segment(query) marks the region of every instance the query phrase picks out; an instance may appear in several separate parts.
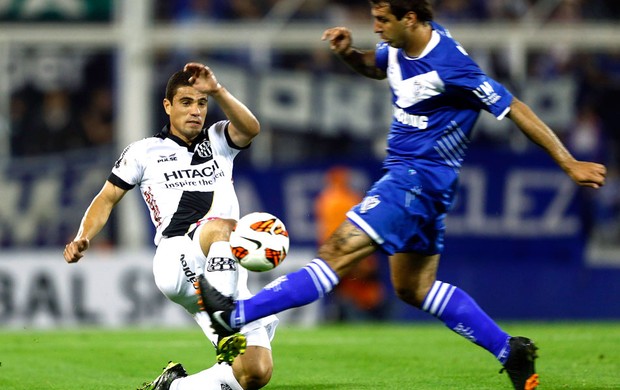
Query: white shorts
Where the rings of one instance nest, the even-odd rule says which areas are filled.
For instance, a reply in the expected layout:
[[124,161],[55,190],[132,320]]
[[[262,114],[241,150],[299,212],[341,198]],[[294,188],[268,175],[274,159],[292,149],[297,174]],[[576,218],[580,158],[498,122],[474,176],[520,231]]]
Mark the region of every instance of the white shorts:
[[[198,239],[203,224],[197,228],[192,240],[188,235],[169,238],[162,238],[155,253],[153,264],[153,272],[156,285],[166,297],[185,308],[195,319],[215,347],[218,338],[211,328],[211,322],[207,313],[200,310],[198,303],[198,296],[194,287],[194,283],[197,279],[198,275],[204,272],[206,257],[202,252]],[[276,316],[272,315],[249,323],[242,327],[241,333],[245,335],[249,346],[259,346],[271,349],[270,342],[274,336],[278,321]],[[248,271],[244,267],[237,266],[238,278],[234,299],[245,299],[252,296],[247,286]]]

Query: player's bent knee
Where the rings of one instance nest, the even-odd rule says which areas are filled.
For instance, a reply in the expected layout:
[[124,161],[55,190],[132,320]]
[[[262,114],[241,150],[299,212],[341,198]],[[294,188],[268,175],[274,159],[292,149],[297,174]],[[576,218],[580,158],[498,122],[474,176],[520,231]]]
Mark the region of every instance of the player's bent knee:
[[239,373],[235,375],[240,385],[246,390],[252,390],[259,389],[267,385],[271,379],[272,373],[272,366],[247,366]]
[[273,367],[273,362],[270,349],[254,346],[250,346],[245,354],[238,357],[233,364],[233,369],[236,377],[243,388],[247,390],[254,389],[259,389],[267,385],[272,377]]
[[407,303],[415,307],[420,308],[425,297],[416,292],[416,290],[406,287],[395,287],[395,292],[398,298]]
[[229,239],[230,234],[236,225],[236,221],[233,219],[228,219],[218,218],[206,222],[200,234],[211,241],[225,241]]
[[243,375],[243,380],[239,381],[243,388],[247,390],[252,390],[259,389],[267,385],[271,379],[272,371],[270,367],[269,370],[260,372],[256,371],[251,371]]

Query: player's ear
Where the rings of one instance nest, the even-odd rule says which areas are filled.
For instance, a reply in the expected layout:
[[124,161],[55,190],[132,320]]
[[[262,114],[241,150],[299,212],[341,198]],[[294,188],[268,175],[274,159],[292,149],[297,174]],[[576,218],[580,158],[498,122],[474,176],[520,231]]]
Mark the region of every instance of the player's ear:
[[402,20],[405,22],[405,26],[408,27],[413,27],[418,21],[417,15],[415,12],[409,11],[404,15]]
[[172,104],[168,99],[163,99],[163,106],[165,110],[165,111],[169,116],[170,114],[170,108]]

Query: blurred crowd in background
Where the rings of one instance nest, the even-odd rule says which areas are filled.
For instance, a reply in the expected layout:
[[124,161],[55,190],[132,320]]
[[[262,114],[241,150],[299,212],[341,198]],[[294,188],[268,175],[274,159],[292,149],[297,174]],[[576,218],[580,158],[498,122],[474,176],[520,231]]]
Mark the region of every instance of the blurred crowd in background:
[[[525,73],[516,77],[508,48],[464,47],[483,69],[522,99],[538,98],[537,108],[546,105],[544,93],[563,97],[549,100],[548,105],[563,105],[563,119],[552,127],[577,158],[605,163],[609,169],[606,187],[600,190],[569,189],[569,199],[577,192],[579,212],[564,203],[562,186],[518,186],[517,224],[550,227],[536,242],[527,244],[523,235],[510,229],[477,235],[466,226],[455,241],[463,243],[448,268],[466,280],[471,276],[469,289],[485,288],[478,276],[501,266],[518,277],[523,261],[538,267],[525,284],[516,277],[513,294],[524,299],[528,312],[531,303],[538,303],[543,316],[554,315],[543,302],[558,300],[548,289],[575,293],[565,306],[584,306],[597,316],[597,312],[617,314],[617,309],[606,301],[610,293],[604,288],[600,298],[594,295],[618,273],[603,272],[610,279],[597,279],[590,268],[582,270],[582,249],[592,243],[612,255],[616,269],[620,263],[620,62],[620,0],[434,0],[435,20],[455,32],[459,26],[493,25],[537,29],[551,22],[582,29],[601,24],[618,27],[618,47],[610,49],[589,48],[582,50],[560,44],[540,49],[526,48]],[[168,120],[161,106],[167,78],[189,61],[200,61],[213,66],[221,80],[243,78],[246,85],[231,83],[229,88],[256,112],[264,131],[257,143],[267,138],[272,145],[269,150],[255,144],[248,153],[272,153],[271,167],[256,167],[244,152],[236,161],[236,184],[249,195],[242,199],[242,208],[264,193],[286,217],[291,237],[305,239],[304,245],[320,243],[344,218],[344,211],[360,200],[370,180],[359,175],[370,165],[379,169],[383,142],[390,120],[387,86],[363,88],[348,93],[378,95],[359,110],[354,98],[341,108],[339,91],[363,85],[365,80],[343,65],[324,45],[317,49],[289,50],[267,47],[267,66],[241,49],[194,50],[184,46],[154,51],[150,105],[153,127],[146,133],[156,133]],[[0,248],[50,248],[64,245],[74,234],[80,217],[125,145],[119,135],[133,130],[116,128],[120,110],[119,103],[119,50],[55,44],[6,44],[0,39],[0,64],[8,67],[7,77],[0,79],[0,133],[8,158],[0,153],[0,185],[3,201],[0,207]],[[292,23],[312,23],[327,27],[340,25],[373,28],[369,6],[366,0],[150,0],[153,6],[152,24],[185,27],[234,23],[268,27]],[[383,319],[390,314],[387,263],[380,253],[359,264],[325,303],[327,320]],[[0,0],[0,38],[3,25],[47,22],[109,24],[115,20],[114,6],[130,0],[34,1]],[[356,125],[344,121],[345,130],[321,128],[321,121],[313,120],[296,125],[284,114],[285,121],[276,123],[254,107],[261,98],[257,87],[271,76],[293,79],[295,87],[305,75],[313,87],[300,90],[314,105],[309,108],[312,117],[327,117],[325,105],[337,105],[333,110],[347,110],[344,119],[358,116]],[[508,121],[485,121],[483,116],[476,127],[470,155],[487,155],[486,165],[501,165],[496,156],[511,156],[510,162],[528,160],[536,146],[526,140]],[[495,226],[511,228],[514,221],[505,209],[485,209],[497,195],[503,203],[515,188],[504,184],[506,172],[489,169],[482,189],[474,192],[483,205],[474,209],[474,218],[461,218],[461,222],[493,222]],[[115,214],[94,245],[100,248],[120,248],[120,223]],[[498,245],[504,253],[499,257],[489,249],[480,256],[482,238]],[[579,221],[576,232],[556,226],[573,218]],[[209,107],[208,124],[222,118],[215,105]],[[503,288],[511,283],[496,273],[490,278]],[[373,111],[384,99],[388,109],[379,116]],[[243,174],[255,179],[255,192],[249,190]],[[540,288],[530,289],[529,280],[538,277]],[[501,312],[507,305],[503,302],[489,308]],[[311,191],[302,186],[311,180],[317,183]],[[340,89],[324,88],[332,82],[341,84]],[[16,267],[18,277],[32,274]],[[463,254],[463,248],[476,252],[470,258]],[[354,170],[346,168],[347,162],[359,163]],[[320,108],[314,111],[319,100],[328,100]],[[560,315],[575,315],[570,307]],[[237,89],[245,86],[249,99]],[[285,170],[294,170],[296,181]],[[304,201],[315,194],[314,203]],[[595,287],[589,296],[588,283]],[[272,111],[281,108],[273,102]],[[190,34],[187,39],[202,39]],[[337,97],[325,99],[330,92]],[[546,203],[548,193],[554,200]]]
[[[17,76],[11,94],[8,124],[11,156],[16,158],[54,155],[71,151],[105,147],[124,147],[115,143],[115,59],[113,51],[68,52],[74,67],[84,69],[79,76],[67,68],[62,86],[46,84],[45,80],[20,82]],[[599,194],[605,215],[620,215],[618,172],[620,165],[620,111],[617,97],[620,90],[620,45],[616,51],[580,52],[559,45],[543,51],[529,51],[527,59],[527,76],[542,82],[567,77],[574,79],[577,87],[571,109],[575,116],[567,128],[555,129],[577,157],[606,163],[610,169],[608,190]],[[544,7],[551,2],[532,0],[435,0],[435,20],[450,27],[461,23],[484,22],[515,23],[534,20],[541,24],[549,22],[571,23],[584,22],[594,23],[601,22],[618,24],[620,34],[620,2],[616,0],[564,0],[549,9]],[[178,24],[233,22],[258,22],[286,15],[282,0],[155,0],[154,22]],[[299,1],[289,16],[291,22],[322,21],[326,27],[339,24],[354,23],[371,23],[367,1],[343,0]],[[287,134],[286,129],[273,128],[274,140],[290,145],[291,136],[301,140],[302,144],[315,147],[298,148],[299,160],[317,158],[310,152],[339,154],[341,158],[373,150],[372,139],[352,140],[347,135],[319,136],[310,131],[305,134]],[[273,68],[300,70],[316,73],[351,73],[326,48],[302,54],[274,53],[270,63]],[[180,51],[156,53],[158,83],[152,100],[155,107],[160,104],[165,81],[169,75],[198,53]],[[518,92],[519,86],[514,84],[502,53],[494,50],[472,52],[473,56],[489,74]],[[504,135],[497,137],[480,136],[479,142],[486,142],[498,147],[508,146],[512,137]],[[235,61],[235,53],[207,53],[208,58],[220,58],[227,61]],[[156,110],[156,128],[162,125],[163,111]],[[109,6],[109,15],[98,22],[112,21],[113,14]],[[38,49],[24,48],[21,53],[28,58],[29,51]],[[38,56],[59,55],[42,50]],[[247,61],[240,60],[238,66],[247,66]],[[294,153],[295,148],[289,148],[288,153]],[[355,145],[347,149],[342,145]],[[390,119],[385,118],[386,127]]]
[[[157,1],[157,20],[208,21],[225,20],[229,21],[250,20],[260,20],[273,11],[280,0],[260,0],[256,1],[234,0],[180,0],[176,1]],[[524,18],[537,18],[537,7],[545,1],[535,0],[436,0],[432,2],[438,19],[451,22],[496,21],[520,20]],[[356,19],[364,20],[368,18],[369,10],[367,1],[349,0],[314,0],[303,3],[293,16],[296,20],[336,20],[345,17],[349,20]],[[620,15],[620,4],[613,0],[563,0],[559,6],[554,5],[552,12],[546,18],[563,21],[617,19]]]
[[[25,83],[14,88],[11,97],[9,124],[12,156],[35,156],[114,143],[114,54],[109,52],[81,55],[78,60],[84,63],[80,82],[66,82],[63,88],[37,83]],[[548,50],[528,53],[528,77],[545,80],[568,76],[578,81],[578,88],[574,103],[575,120],[570,129],[557,129],[576,153],[583,157],[616,163],[619,137],[614,129],[619,113],[613,97],[620,88],[620,46],[616,52],[574,52],[559,45]],[[607,21],[620,24],[620,2],[612,0],[565,0],[550,10],[538,10],[539,0],[438,0],[433,3],[436,11],[435,19],[449,27],[457,23],[482,21],[501,22],[540,19],[536,13],[544,11],[543,22],[558,21],[565,23]],[[172,23],[176,24],[259,21],[277,13],[279,0],[246,1],[242,0],[179,0],[173,1],[155,0],[155,23]],[[368,4],[364,1],[342,0],[301,1],[290,17],[293,22],[324,21],[326,25],[359,21],[371,23]],[[350,73],[327,49],[310,53],[298,54],[274,53],[271,66],[275,68],[306,70],[311,72]],[[488,73],[510,86],[509,73],[501,52],[472,53]],[[158,53],[157,60],[162,74],[179,67],[196,53],[167,53]],[[219,52],[220,57],[234,61],[234,55]],[[31,136],[40,139],[40,143],[26,142]],[[209,58],[218,58],[218,53],[209,53]],[[247,65],[247,59],[238,62],[240,66]],[[67,78],[77,77],[68,73]],[[159,90],[155,100],[159,102]]]

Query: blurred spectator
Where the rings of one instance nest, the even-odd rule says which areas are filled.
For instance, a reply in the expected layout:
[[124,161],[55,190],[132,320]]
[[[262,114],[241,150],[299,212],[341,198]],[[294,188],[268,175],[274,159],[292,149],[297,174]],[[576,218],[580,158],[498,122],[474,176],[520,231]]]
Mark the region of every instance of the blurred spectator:
[[617,125],[620,121],[620,106],[617,97],[620,92],[620,51],[601,54],[584,54],[579,56],[575,76],[579,83],[578,103],[582,105],[584,101],[590,101],[601,121],[602,132],[606,140],[607,153],[611,161],[607,161],[616,167],[620,165],[620,135],[617,131]]
[[20,93],[12,95],[10,102],[9,124],[10,132],[10,142],[11,154],[14,156],[21,156],[28,155],[30,150],[30,146],[26,141],[27,137],[32,137],[28,135],[29,123],[32,119],[32,116],[28,115],[29,109],[29,104],[32,104],[32,100],[28,98],[28,94],[25,90]]
[[436,14],[436,18],[442,22],[466,22],[483,20],[487,18],[488,14],[485,2],[481,0],[437,0],[434,5]]
[[[88,58],[80,50],[73,50],[68,57],[74,60],[75,67],[61,66],[55,57],[45,62],[34,54],[19,61],[39,64],[55,64],[46,74],[48,78],[41,77],[47,82],[37,82],[39,73],[27,74],[20,74],[21,88],[16,89],[11,95],[10,106],[10,141],[11,155],[17,157],[28,157],[45,155],[110,144],[113,139],[113,128],[112,73],[113,63],[109,55],[94,54]],[[41,65],[36,65],[33,69],[46,69]],[[27,68],[20,62],[16,62],[16,66]],[[73,72],[70,76],[64,76],[69,70]]]
[[357,191],[353,190],[350,181],[350,173],[346,167],[336,166],[328,170],[325,175],[325,186],[315,201],[315,211],[317,219],[317,238],[319,243],[323,243],[340,225],[345,220],[344,216],[350,209],[353,206],[361,201],[362,197]]
[[37,91],[28,90],[24,93],[19,94],[12,99],[11,108],[11,140],[12,154],[16,156],[33,156],[61,152],[86,146],[83,134],[79,131],[79,127],[74,114],[70,96],[68,92],[63,90],[52,90],[42,94]]
[[205,23],[211,21],[215,21],[229,18],[232,12],[229,1],[215,0],[176,0],[178,1],[166,2],[173,8],[171,13],[174,20],[179,21],[182,23]]
[[[344,321],[365,320],[378,320],[384,318],[387,313],[385,305],[386,293],[379,272],[379,259],[376,253],[359,262],[341,281],[328,301],[328,319]],[[354,205],[360,202],[362,198],[358,192],[352,189],[350,181],[350,173],[346,168],[337,166],[328,170],[326,174],[326,185],[315,201],[315,212],[317,224],[317,238],[319,244],[323,243],[340,225],[345,219],[345,214]]]
[[343,24],[353,22],[362,22],[367,20],[371,20],[371,15],[368,9],[367,2],[362,2],[354,0],[334,0],[328,2],[329,4],[327,8],[327,17],[331,24]]
[[[566,143],[569,148],[576,158],[606,163],[609,161],[607,143],[603,132],[601,119],[592,103],[585,102],[577,106],[577,114],[567,133]],[[601,210],[609,211],[614,209],[606,206],[608,196],[606,193],[610,183],[614,180],[612,175],[608,175],[606,186],[600,191],[595,192],[580,188],[578,195],[583,233],[586,240],[591,239],[596,232],[601,223],[608,224],[608,217],[601,218]],[[619,215],[616,211],[614,218]]]
[[77,130],[78,128],[72,108],[71,102],[71,98],[68,92],[64,90],[55,90],[44,93],[40,121],[35,122],[34,132],[40,132],[41,141],[46,145],[46,152],[61,152],[67,150],[84,146],[84,139]]
[[113,104],[112,93],[109,86],[101,86],[90,92],[90,94],[86,97],[87,101],[87,105],[81,113],[80,118],[81,130],[85,137],[86,147],[99,146],[111,144],[113,140],[113,116]]
[[555,22],[564,23],[568,23],[579,22],[583,19],[582,6],[582,0],[561,0],[549,16],[549,20]]
[[245,20],[258,20],[262,18],[265,14],[264,9],[266,5],[264,1],[231,0],[230,0],[229,0],[231,9],[231,18],[234,20],[238,19]]
[[313,1],[307,1],[303,2],[298,11],[294,13],[292,19],[295,21],[299,20],[302,21],[307,21],[312,20],[317,21],[321,21],[325,19],[328,6],[330,2],[329,0],[315,0]]
[[606,142],[602,130],[601,120],[594,107],[590,104],[585,104],[577,107],[577,114],[568,133],[567,145],[577,158],[593,161],[607,161],[607,157],[605,151]]
[[620,1],[616,0],[580,0],[582,7],[582,11],[584,19],[601,20],[616,20],[620,19]]
[[574,74],[575,56],[572,50],[563,45],[559,44],[549,48],[545,51],[532,53],[528,55],[528,76],[540,80],[547,80],[554,79],[561,76],[571,76]]
[[159,21],[172,21],[184,23],[201,22],[208,22],[229,19],[231,10],[228,0],[156,0],[154,3],[154,9],[155,19]]
[[594,224],[594,232],[593,241],[600,247],[617,247],[620,240],[620,175],[617,168],[612,167],[608,172],[606,184],[596,196]]
[[487,7],[489,14],[489,19],[494,20],[518,20],[526,14],[529,8],[528,0],[487,0]]

